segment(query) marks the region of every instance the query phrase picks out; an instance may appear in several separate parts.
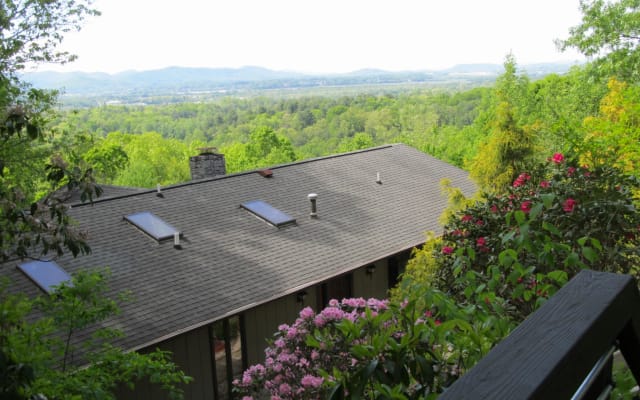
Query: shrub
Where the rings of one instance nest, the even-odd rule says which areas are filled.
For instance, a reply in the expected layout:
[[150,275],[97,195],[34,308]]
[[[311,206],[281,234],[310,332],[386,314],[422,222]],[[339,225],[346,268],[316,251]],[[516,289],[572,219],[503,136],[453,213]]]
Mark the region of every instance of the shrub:
[[461,309],[441,293],[432,290],[404,300],[400,304],[372,299],[355,299],[331,300],[328,307],[316,314],[309,306],[302,310],[298,319],[291,325],[282,324],[266,351],[266,363],[252,366],[234,384],[236,393],[243,399],[312,399],[323,398],[338,399],[347,397],[414,399],[435,396],[484,355],[494,341],[483,336],[495,332],[495,326],[483,327],[482,319],[475,318],[466,310]]
[[[583,268],[605,271],[637,274],[638,240],[637,234],[640,222],[632,196],[639,184],[635,177],[625,175],[615,168],[601,167],[590,169],[567,160],[562,154],[556,153],[534,171],[520,173],[506,193],[494,195],[484,195],[483,199],[450,216],[442,237],[418,251],[408,271],[414,278],[424,274],[425,267],[431,271],[432,284],[455,297],[461,303],[488,302],[498,306],[496,311],[506,313],[517,320],[524,318],[578,271]],[[415,262],[430,258],[430,263]]]

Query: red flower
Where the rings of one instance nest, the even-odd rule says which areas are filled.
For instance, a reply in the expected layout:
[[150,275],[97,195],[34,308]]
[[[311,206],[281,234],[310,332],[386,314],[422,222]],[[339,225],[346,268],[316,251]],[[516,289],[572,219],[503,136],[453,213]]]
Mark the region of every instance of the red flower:
[[444,246],[442,249],[442,253],[445,254],[452,254],[453,252],[453,248],[449,246]]
[[521,173],[518,177],[513,183],[513,187],[519,187],[523,185],[529,180],[530,180],[531,176],[525,173]]
[[552,158],[551,160],[556,164],[560,164],[564,161],[564,157],[563,154],[559,153],[555,153]]
[[483,237],[481,237],[476,240],[476,244],[478,247],[482,247],[485,246],[486,242],[486,239]]
[[576,170],[577,169],[573,167],[569,167],[568,170],[567,174],[568,176],[572,176],[575,172]]
[[484,225],[484,221],[482,220],[477,220],[476,223],[477,226],[481,226]]
[[540,183],[540,187],[545,188],[549,188],[551,185],[549,181],[541,181]]
[[467,222],[473,220],[473,217],[470,215],[464,214],[466,215],[463,215],[461,219],[463,222]]
[[564,202],[562,207],[565,212],[572,212],[574,208],[577,204],[577,201],[571,198],[567,198]]
[[498,212],[498,208],[495,204],[490,207],[490,211],[493,213],[497,213]]
[[525,213],[529,213],[531,210],[531,206],[532,202],[530,201],[524,201],[521,205],[521,210]]

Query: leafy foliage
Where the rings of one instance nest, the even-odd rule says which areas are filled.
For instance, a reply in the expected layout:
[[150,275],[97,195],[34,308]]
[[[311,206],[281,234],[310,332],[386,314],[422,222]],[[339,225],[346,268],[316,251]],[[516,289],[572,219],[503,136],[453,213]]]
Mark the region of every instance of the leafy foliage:
[[638,82],[640,67],[640,2],[636,0],[618,0],[614,1],[596,0],[580,0],[580,7],[583,14],[582,23],[570,29],[570,35],[568,39],[556,42],[561,49],[575,48],[588,57],[595,58],[589,70],[595,75],[606,79],[614,75],[623,81]]
[[0,43],[0,68],[5,77],[11,77],[15,72],[23,69],[30,64],[49,63],[65,63],[75,60],[75,56],[67,52],[57,50],[65,34],[73,30],[79,30],[82,22],[87,16],[99,15],[99,12],[91,8],[91,1],[57,0],[44,1],[34,0],[4,1],[1,7],[0,31],[2,39]]
[[617,167],[628,173],[637,175],[640,171],[640,149],[638,145],[640,138],[640,88],[635,85],[631,85],[612,79],[608,83],[609,91],[600,104],[600,115],[585,118],[584,125],[587,131],[581,146],[582,161],[589,165],[608,165]]
[[461,304],[487,302],[515,320],[521,320],[551,295],[567,280],[583,268],[606,271],[637,274],[637,235],[640,222],[633,195],[639,184],[636,178],[611,167],[583,168],[557,152],[545,165],[541,165],[534,171],[521,173],[505,193],[484,195],[484,199],[450,216],[442,238],[431,242],[416,254],[408,269],[410,278],[440,288],[456,298]]
[[[118,302],[127,300],[128,294],[121,294],[116,301],[106,296],[108,271],[84,271],[74,276],[71,283],[60,285],[53,295],[30,299],[23,296],[8,293],[6,284],[0,292],[0,366],[5,372],[0,390],[0,397],[10,396],[17,399],[36,398],[63,399],[114,399],[113,391],[119,383],[133,386],[136,381],[146,378],[166,389],[172,398],[182,398],[181,385],[191,381],[172,362],[168,353],[157,350],[148,354],[125,352],[109,343],[122,334],[118,331],[100,326],[101,322],[119,312]],[[33,313],[39,313],[40,317],[32,321],[28,316]]]
[[505,72],[498,80],[495,87],[497,103],[493,112],[493,117],[488,124],[489,132],[486,142],[480,145],[478,152],[471,164],[471,175],[484,190],[492,192],[500,192],[517,176],[518,172],[526,168],[531,162],[534,151],[534,137],[530,128],[521,126],[520,115],[522,111],[518,107],[523,101],[527,80],[516,74],[516,64],[513,56],[508,56],[505,62]]
[[319,398],[339,399],[378,398],[411,399],[433,398],[485,354],[496,336],[505,334],[504,325],[488,325],[484,315],[460,308],[440,292],[433,290],[421,290],[398,303],[375,300],[353,299],[331,300],[328,306],[317,314],[309,307],[302,310],[298,319],[291,325],[282,324],[266,352],[265,364],[251,366],[240,379],[234,382],[236,393],[244,398],[314,399]]

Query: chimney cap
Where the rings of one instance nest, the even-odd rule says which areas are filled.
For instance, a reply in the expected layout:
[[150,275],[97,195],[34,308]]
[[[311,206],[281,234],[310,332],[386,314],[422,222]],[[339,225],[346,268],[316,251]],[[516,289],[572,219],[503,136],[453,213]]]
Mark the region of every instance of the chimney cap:
[[317,199],[318,195],[316,193],[312,193],[308,194],[308,200],[313,200]]
[[204,155],[217,154],[217,148],[215,147],[200,147],[202,148],[198,148],[200,155]]

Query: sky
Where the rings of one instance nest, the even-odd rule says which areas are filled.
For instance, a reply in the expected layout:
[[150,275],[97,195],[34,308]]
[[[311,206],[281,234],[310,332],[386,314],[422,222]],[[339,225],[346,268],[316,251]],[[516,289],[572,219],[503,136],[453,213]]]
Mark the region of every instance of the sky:
[[341,73],[367,68],[375,68],[393,71],[446,69],[457,64],[486,63],[502,64],[511,51],[519,65],[539,62],[582,61],[583,57],[575,51],[558,52],[553,40],[567,38],[570,27],[580,24],[579,0],[195,0],[96,0],[93,5],[102,12],[102,16],[87,18],[81,31],[67,34],[62,48],[79,56],[78,60],[66,66],[42,66],[38,70],[78,71],[115,73],[127,70],[151,70],[172,66],[222,68],[236,68],[244,66],[259,66],[275,70],[314,73]]

